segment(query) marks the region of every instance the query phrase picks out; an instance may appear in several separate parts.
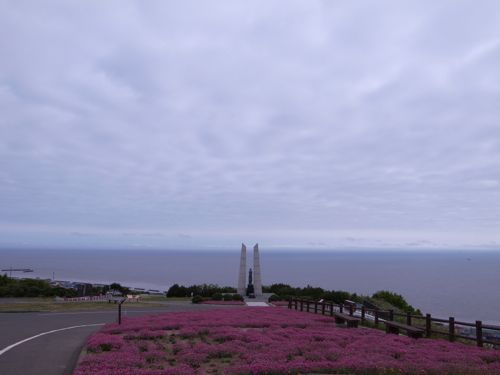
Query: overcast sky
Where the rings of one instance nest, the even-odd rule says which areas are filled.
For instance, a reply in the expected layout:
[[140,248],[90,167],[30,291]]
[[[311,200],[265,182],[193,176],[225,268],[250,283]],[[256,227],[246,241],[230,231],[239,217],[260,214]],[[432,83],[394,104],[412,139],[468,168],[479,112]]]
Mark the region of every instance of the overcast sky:
[[133,248],[239,248],[240,242],[259,243],[262,249],[279,247],[322,249],[361,248],[500,248],[500,3],[496,1],[231,1],[80,1],[0,1],[0,247]]

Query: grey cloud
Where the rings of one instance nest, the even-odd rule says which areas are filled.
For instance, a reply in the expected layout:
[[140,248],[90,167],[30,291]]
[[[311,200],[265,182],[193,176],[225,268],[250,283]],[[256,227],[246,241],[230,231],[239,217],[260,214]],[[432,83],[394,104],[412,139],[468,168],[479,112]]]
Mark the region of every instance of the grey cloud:
[[[500,109],[500,71],[500,28],[497,21],[500,8],[494,1],[477,2],[299,2],[222,2],[208,6],[188,1],[181,4],[153,2],[146,5],[137,2],[82,5],[54,2],[32,4],[12,3],[0,5],[0,42],[7,57],[0,60],[0,231],[9,232],[9,225],[48,226],[68,234],[67,226],[107,228],[118,233],[160,233],[205,233],[194,237],[203,244],[235,241],[238,233],[252,233],[273,243],[285,243],[280,233],[301,232],[296,244],[323,243],[328,247],[350,242],[326,234],[348,231],[368,245],[383,243],[412,244],[424,239],[454,246],[454,233],[466,232],[479,243],[500,240],[496,232],[500,221]],[[194,240],[177,234],[149,239],[157,245],[181,245]]]

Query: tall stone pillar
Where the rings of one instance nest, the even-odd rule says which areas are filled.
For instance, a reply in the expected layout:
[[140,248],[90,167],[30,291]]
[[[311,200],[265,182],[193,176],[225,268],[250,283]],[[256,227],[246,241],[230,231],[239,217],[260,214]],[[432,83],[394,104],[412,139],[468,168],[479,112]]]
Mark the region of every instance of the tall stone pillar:
[[254,254],[253,266],[254,266],[253,270],[254,278],[254,290],[255,296],[262,296],[262,283],[261,278],[260,259],[258,245],[259,244],[256,244],[253,249]]
[[240,261],[240,266],[237,291],[239,295],[245,296],[246,286],[246,247],[242,242]]

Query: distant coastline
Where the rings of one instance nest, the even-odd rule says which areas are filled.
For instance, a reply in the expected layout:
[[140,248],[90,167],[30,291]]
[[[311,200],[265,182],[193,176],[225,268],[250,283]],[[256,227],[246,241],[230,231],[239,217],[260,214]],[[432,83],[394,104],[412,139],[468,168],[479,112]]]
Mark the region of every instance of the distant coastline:
[[[496,266],[500,263],[500,252],[461,251],[457,252],[421,252],[397,253],[389,251],[373,252],[354,252],[340,251],[331,253],[305,252],[270,252],[263,247],[261,254],[262,280],[264,285],[283,281],[293,286],[317,285],[326,289],[346,290],[360,294],[371,294],[379,290],[390,290],[405,296],[410,304],[422,310],[444,318],[451,316],[464,320],[479,319],[492,324],[500,324],[500,301],[496,298],[500,277]],[[0,269],[12,267],[35,269],[29,275],[51,280],[54,273],[56,280],[83,281],[102,284],[115,282],[132,287],[164,291],[175,283],[187,285],[211,282],[221,285],[236,285],[238,274],[239,248],[232,252],[180,251],[125,251],[49,250],[45,251],[29,250],[0,250]]]

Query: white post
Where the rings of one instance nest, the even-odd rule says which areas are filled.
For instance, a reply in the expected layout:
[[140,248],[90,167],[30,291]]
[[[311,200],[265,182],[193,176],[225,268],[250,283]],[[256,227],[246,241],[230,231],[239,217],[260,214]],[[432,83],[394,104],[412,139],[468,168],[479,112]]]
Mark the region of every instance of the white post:
[[240,266],[237,291],[239,295],[245,296],[246,284],[246,247],[242,242],[241,251],[240,262]]
[[254,280],[253,282],[254,286],[254,290],[255,296],[262,296],[262,284],[261,277],[260,260],[258,244],[256,244],[253,249],[254,253],[254,270],[253,268],[254,276]]

